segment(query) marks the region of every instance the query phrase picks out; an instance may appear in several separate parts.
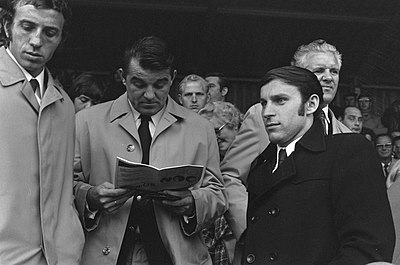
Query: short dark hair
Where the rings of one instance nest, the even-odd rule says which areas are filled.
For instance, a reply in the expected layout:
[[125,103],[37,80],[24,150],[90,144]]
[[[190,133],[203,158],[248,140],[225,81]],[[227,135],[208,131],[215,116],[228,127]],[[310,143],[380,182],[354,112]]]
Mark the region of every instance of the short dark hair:
[[[316,94],[322,103],[323,95],[322,88],[316,76],[310,71],[306,69],[295,66],[286,66],[282,67],[273,69],[266,73],[261,82],[261,87],[270,82],[274,80],[278,80],[289,85],[297,87],[301,95],[303,105],[309,99],[311,95]],[[316,114],[319,112],[320,106],[315,113]]]
[[[72,12],[67,0],[6,0],[5,13],[1,19],[4,27],[6,21],[11,25],[13,21],[17,7],[27,5],[32,5],[36,8],[41,9],[52,9],[62,14],[64,18],[64,22],[62,34],[62,43],[69,35],[69,28],[70,20],[72,16]],[[9,42],[11,36],[5,41]]]
[[377,135],[376,134],[375,139],[377,142],[378,138],[384,137],[388,137],[390,139],[391,143],[393,142],[391,136],[387,133],[382,133]]
[[70,93],[72,100],[81,95],[84,95],[90,97],[90,98],[95,100],[102,101],[103,99],[105,90],[104,85],[100,78],[96,76],[89,73],[82,73],[75,78],[72,83],[71,89],[71,93]]
[[131,45],[126,48],[122,59],[122,63],[123,75],[125,76],[128,72],[131,61],[134,58],[138,60],[140,66],[145,70],[158,71],[169,69],[172,76],[173,68],[174,56],[170,52],[166,43],[166,42],[159,38],[154,36],[148,36],[136,41]]
[[217,72],[212,72],[207,74],[206,74],[205,78],[210,77],[218,77],[218,82],[220,86],[220,87],[221,92],[223,88],[229,86],[229,82],[225,75],[223,73]]

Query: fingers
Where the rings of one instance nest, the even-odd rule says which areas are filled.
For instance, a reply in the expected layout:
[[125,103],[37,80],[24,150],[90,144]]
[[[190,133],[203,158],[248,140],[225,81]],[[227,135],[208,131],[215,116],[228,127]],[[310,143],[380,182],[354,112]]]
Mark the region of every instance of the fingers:
[[165,200],[161,201],[161,204],[167,209],[173,213],[180,216],[183,215],[189,216],[193,214],[195,210],[194,199],[190,191],[186,190],[184,191],[165,191],[164,193],[170,194],[176,196],[181,197],[182,199],[174,201]]

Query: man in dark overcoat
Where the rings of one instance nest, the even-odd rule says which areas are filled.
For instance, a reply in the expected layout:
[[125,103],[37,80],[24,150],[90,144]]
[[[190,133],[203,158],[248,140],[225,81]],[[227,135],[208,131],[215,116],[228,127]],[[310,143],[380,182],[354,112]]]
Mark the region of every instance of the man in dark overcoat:
[[395,235],[391,212],[386,193],[385,183],[375,150],[365,138],[357,134],[347,134],[325,135],[322,124],[318,118],[322,96],[321,86],[314,74],[305,69],[291,66],[271,70],[264,77],[260,93],[264,123],[271,143],[259,157],[253,162],[248,181],[249,203],[247,214],[247,229],[240,244],[244,244],[242,264],[333,264],[348,265],[365,264],[376,261],[391,261],[394,247]]

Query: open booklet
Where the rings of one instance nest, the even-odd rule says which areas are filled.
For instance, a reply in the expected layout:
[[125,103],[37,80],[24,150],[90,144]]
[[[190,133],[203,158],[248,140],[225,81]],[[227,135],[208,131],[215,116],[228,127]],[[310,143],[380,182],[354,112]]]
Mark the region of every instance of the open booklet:
[[115,188],[126,188],[134,190],[139,194],[148,198],[167,200],[176,200],[180,199],[179,197],[162,193],[163,190],[179,190],[191,187],[200,180],[205,172],[205,167],[201,165],[183,165],[167,167],[160,169],[150,165],[138,163],[124,159],[117,156],[115,176],[116,176],[115,183]]

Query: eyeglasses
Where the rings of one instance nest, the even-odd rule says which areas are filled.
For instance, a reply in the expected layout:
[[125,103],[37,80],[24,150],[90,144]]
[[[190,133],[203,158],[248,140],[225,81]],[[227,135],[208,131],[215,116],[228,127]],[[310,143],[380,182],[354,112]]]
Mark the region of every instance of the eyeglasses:
[[217,137],[220,136],[222,130],[225,126],[229,124],[230,123],[224,123],[223,125],[218,128],[214,128],[215,132],[215,133]]
[[392,147],[392,144],[376,144],[376,147],[377,149],[390,148]]

